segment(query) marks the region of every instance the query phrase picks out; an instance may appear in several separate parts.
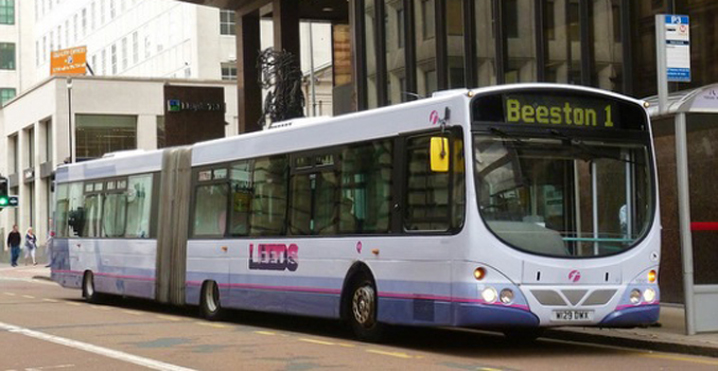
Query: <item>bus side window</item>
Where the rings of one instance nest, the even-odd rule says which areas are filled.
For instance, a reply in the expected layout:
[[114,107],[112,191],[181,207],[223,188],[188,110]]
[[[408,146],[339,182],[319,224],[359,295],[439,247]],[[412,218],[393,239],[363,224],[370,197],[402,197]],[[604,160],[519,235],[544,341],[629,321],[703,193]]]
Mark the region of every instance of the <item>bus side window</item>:
[[339,201],[339,234],[374,233],[389,233],[391,226],[391,215],[393,160],[392,140],[381,140],[344,148],[341,153],[341,197]]
[[152,200],[153,174],[144,174],[141,175],[129,177],[126,183],[118,182],[118,187],[126,186],[125,196],[127,221],[125,225],[124,234],[125,238],[149,238],[151,211]]
[[229,196],[229,183],[226,176],[227,169],[204,170],[197,172],[200,183],[195,187],[194,204],[194,215],[191,235],[194,237],[217,237],[225,235],[227,218],[227,212]]
[[449,144],[452,149],[452,158],[449,172],[432,172],[430,161],[430,136],[409,137],[407,141],[406,186],[404,221],[404,228],[408,231],[444,231],[460,226],[463,220],[465,204],[464,195],[463,168],[456,165],[463,163],[463,146],[457,143],[458,139],[450,137]]
[[287,163],[287,156],[281,154],[280,156],[266,157],[255,160],[252,176],[253,191],[250,209],[250,236],[278,236],[284,234],[286,221],[288,168]]
[[253,161],[240,161],[230,165],[230,183],[231,187],[230,206],[230,228],[229,233],[233,236],[247,236],[249,233],[249,219],[251,211],[251,202],[253,190],[251,171]]

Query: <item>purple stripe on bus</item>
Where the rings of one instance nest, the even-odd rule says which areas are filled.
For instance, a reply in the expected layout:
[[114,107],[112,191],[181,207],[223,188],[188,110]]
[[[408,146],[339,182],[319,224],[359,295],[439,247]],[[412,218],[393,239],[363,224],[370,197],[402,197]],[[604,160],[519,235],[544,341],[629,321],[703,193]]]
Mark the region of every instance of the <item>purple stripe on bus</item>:
[[618,311],[628,308],[634,308],[641,307],[649,305],[657,305],[661,304],[657,301],[653,301],[655,302],[647,303],[642,303],[634,305],[635,304],[621,305],[617,306],[615,310]]

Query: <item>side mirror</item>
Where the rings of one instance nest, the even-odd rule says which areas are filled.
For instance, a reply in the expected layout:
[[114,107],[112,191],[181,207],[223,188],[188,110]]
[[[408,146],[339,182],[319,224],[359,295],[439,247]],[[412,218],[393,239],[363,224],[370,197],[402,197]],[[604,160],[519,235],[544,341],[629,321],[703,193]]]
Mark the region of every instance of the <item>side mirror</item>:
[[432,137],[430,145],[430,166],[432,172],[448,172],[449,168],[449,160],[450,156],[449,143],[448,138],[442,137]]

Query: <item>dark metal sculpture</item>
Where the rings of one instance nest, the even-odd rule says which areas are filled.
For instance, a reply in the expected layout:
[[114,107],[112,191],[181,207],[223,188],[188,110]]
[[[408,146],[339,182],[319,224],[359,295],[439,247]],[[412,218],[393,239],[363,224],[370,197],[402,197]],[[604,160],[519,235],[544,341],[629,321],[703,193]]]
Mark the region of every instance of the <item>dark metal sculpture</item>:
[[282,121],[304,116],[305,99],[302,90],[302,82],[303,76],[298,62],[292,53],[285,51],[276,51],[270,47],[260,53],[257,63],[257,67],[261,72],[259,82],[262,88],[268,90],[259,124],[263,126],[269,123]]

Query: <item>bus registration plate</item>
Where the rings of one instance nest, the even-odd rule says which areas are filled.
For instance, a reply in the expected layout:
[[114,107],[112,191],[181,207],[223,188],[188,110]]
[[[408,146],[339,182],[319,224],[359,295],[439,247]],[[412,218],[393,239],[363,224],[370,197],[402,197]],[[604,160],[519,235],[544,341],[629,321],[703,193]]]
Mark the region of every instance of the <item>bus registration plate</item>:
[[552,321],[592,321],[594,316],[594,311],[576,310],[556,310],[552,312]]

